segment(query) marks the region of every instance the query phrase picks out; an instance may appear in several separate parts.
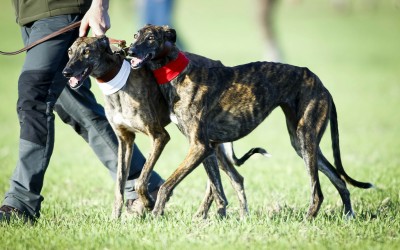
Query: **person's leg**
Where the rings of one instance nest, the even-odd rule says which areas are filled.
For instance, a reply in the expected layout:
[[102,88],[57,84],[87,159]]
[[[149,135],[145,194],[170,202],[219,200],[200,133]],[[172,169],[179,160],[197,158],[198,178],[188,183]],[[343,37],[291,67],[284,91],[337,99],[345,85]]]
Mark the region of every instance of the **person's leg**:
[[[68,32],[54,39],[45,42],[31,49],[26,53],[26,57],[18,83],[18,96],[17,109],[20,127],[19,158],[15,169],[10,181],[10,188],[6,194],[2,205],[7,205],[17,209],[32,217],[39,217],[41,204],[44,198],[40,194],[42,189],[45,172],[48,166],[53,149],[54,141],[54,122],[53,107],[58,96],[65,85],[65,79],[61,73],[64,66],[67,61],[67,57],[62,55],[66,55],[68,47],[70,46],[77,35],[73,32]],[[71,16],[64,15],[45,19],[34,22],[31,27],[24,27],[21,29],[24,43],[28,44],[49,34],[75,21]]]
[[282,52],[278,42],[277,35],[275,29],[275,19],[276,9],[278,1],[276,0],[258,0],[258,4],[256,6],[258,14],[259,22],[261,28],[261,32],[263,36],[265,43],[264,48],[265,46],[265,59],[269,61],[278,62],[282,62]]
[[[77,90],[73,90],[68,87],[65,88],[58,99],[55,106],[55,110],[62,120],[73,127],[76,132],[82,136],[85,141],[87,141],[99,159],[109,170],[114,180],[117,172],[117,163],[118,143],[115,135],[111,127],[106,118],[104,109],[96,100],[94,95],[90,90],[90,83],[88,80],[84,85]],[[134,189],[134,180],[140,175],[145,159],[137,146],[135,144],[132,158],[130,171],[126,185],[125,194],[125,199],[136,199],[137,195]],[[163,183],[162,179],[157,173],[153,172],[150,179],[149,186],[149,191],[153,191]]]

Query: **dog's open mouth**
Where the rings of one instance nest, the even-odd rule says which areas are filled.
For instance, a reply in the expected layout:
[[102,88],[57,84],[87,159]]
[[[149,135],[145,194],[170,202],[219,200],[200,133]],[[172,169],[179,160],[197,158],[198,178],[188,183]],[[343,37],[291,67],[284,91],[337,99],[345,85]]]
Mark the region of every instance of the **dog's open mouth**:
[[150,53],[148,54],[143,58],[142,59],[137,57],[130,57],[132,58],[131,61],[131,68],[133,69],[137,69],[142,67],[143,65],[143,64],[152,59],[152,54]]
[[87,67],[81,74],[78,74],[69,78],[69,84],[72,89],[77,89],[82,86],[85,80],[89,75],[91,71],[91,67]]

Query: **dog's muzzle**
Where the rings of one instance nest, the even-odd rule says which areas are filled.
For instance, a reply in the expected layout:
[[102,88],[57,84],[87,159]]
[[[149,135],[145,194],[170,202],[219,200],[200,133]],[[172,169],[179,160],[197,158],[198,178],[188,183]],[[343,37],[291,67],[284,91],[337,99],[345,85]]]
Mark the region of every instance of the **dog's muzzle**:
[[90,67],[86,68],[83,72],[78,74],[74,74],[74,71],[70,68],[66,67],[63,71],[63,75],[67,78],[69,78],[69,82],[68,80],[69,86],[73,89],[77,89],[82,86],[84,82],[89,75],[91,71],[91,69]]
[[152,59],[152,54],[151,53],[147,54],[144,58],[135,57],[131,57],[131,68],[134,69],[138,69],[142,67],[143,65],[143,64]]

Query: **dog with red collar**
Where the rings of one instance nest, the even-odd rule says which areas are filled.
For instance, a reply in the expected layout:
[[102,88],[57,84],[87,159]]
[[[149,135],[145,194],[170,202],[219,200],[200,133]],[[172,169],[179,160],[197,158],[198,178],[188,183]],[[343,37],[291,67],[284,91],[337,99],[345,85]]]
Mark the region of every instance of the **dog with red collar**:
[[[176,170],[160,188],[153,213],[157,215],[162,214],[167,200],[173,189],[181,181],[203,161],[215,152],[216,144],[237,140],[252,132],[275,108],[280,107],[285,114],[287,126],[293,148],[304,161],[310,180],[311,194],[307,218],[312,218],[317,215],[323,200],[318,173],[318,169],[328,177],[340,194],[344,205],[344,214],[348,217],[354,217],[350,199],[350,193],[346,186],[346,182],[359,188],[370,188],[373,184],[356,181],[345,172],[341,162],[336,108],[331,95],[316,75],[306,68],[285,64],[266,62],[255,62],[233,67],[215,67],[209,68],[197,65],[186,58],[176,45],[176,31],[168,26],[145,25],[135,36],[136,41],[130,45],[128,54],[134,58],[131,62],[132,68],[138,69],[144,66],[152,71],[157,78],[160,89],[170,108],[170,112],[176,116],[180,131],[189,138],[190,149],[186,157]],[[319,146],[320,141],[329,121],[330,125],[335,167],[326,159]],[[216,161],[209,161],[210,165],[217,165]],[[180,71],[177,75],[175,71]]]

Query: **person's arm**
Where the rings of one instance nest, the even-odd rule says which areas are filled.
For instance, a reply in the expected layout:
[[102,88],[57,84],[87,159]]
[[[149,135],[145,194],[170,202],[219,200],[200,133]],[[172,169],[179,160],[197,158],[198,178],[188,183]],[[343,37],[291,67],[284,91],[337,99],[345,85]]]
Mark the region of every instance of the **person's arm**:
[[92,31],[92,36],[99,36],[104,35],[111,26],[110,20],[108,12],[109,4],[109,0],[93,0],[91,6],[87,12],[82,19],[79,31],[79,37],[87,36],[90,27]]

